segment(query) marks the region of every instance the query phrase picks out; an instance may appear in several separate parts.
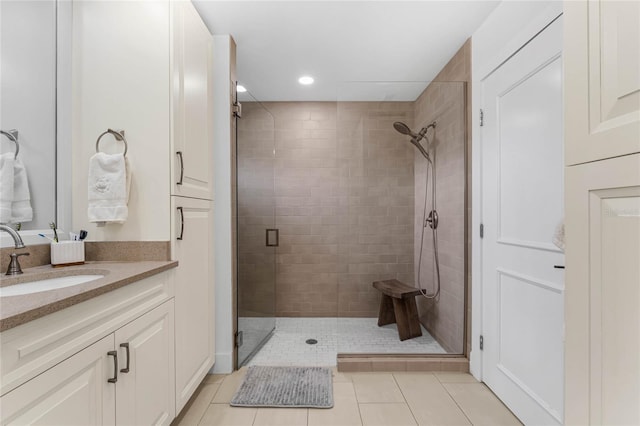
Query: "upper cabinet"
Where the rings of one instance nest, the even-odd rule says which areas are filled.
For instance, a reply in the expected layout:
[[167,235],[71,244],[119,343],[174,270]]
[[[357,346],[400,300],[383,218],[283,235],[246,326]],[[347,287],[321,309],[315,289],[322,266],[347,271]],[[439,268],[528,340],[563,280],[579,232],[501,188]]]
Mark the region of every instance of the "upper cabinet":
[[205,199],[213,199],[213,163],[212,140],[213,136],[212,121],[213,116],[212,105],[212,50],[213,40],[211,35],[191,2],[176,2],[171,4],[173,9],[172,22],[172,77],[172,195],[184,196]]
[[571,165],[640,152],[640,140],[637,136],[640,131],[640,1],[565,1],[564,5],[565,11],[564,71],[565,75],[565,117],[566,145],[565,160],[567,165]]

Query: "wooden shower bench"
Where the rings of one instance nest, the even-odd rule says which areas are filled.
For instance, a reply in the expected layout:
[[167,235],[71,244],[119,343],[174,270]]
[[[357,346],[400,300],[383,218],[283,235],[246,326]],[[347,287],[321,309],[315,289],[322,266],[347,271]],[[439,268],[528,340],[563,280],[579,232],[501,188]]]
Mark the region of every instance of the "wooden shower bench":
[[403,283],[397,280],[396,279],[373,282],[373,287],[380,291],[382,294],[380,305],[378,321],[378,326],[396,323],[398,330],[400,341],[422,336],[421,326],[419,322],[416,302],[414,297],[421,294],[420,290]]

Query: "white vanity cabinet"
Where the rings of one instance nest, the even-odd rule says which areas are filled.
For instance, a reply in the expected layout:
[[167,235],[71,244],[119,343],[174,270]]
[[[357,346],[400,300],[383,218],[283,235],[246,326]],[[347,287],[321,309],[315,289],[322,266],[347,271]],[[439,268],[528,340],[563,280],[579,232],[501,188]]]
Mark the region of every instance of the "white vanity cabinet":
[[214,363],[215,347],[213,264],[213,210],[211,201],[180,197],[172,197],[172,210],[174,215],[172,235],[172,250],[174,258],[179,261],[180,266],[176,271],[175,303],[176,357],[176,412],[180,412],[184,406]]
[[175,416],[174,383],[174,300],[170,300],[115,332],[115,349],[118,354],[118,375],[115,383],[116,393],[116,425],[169,425]]
[[[173,272],[165,272],[6,331],[2,333],[2,364],[3,394],[0,398],[0,424],[101,425],[169,425],[175,416],[174,371],[174,301],[172,297]],[[68,351],[74,354],[59,360]]]
[[115,425],[115,386],[106,382],[113,373],[113,368],[110,364],[107,353],[114,349],[114,336],[112,334],[95,343],[4,396],[0,397],[0,424],[7,425],[45,424],[50,425]]
[[213,199],[213,159],[212,138],[213,134],[212,123],[213,119],[212,94],[213,38],[191,2],[171,2],[172,18],[171,38],[172,130],[172,195],[192,197],[202,199]]

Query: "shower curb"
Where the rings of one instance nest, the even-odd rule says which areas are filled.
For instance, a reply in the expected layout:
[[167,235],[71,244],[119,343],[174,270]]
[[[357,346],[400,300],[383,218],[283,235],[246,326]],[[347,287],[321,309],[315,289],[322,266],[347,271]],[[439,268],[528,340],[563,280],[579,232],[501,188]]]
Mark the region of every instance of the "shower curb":
[[416,372],[421,371],[460,372],[469,373],[469,359],[459,356],[440,356],[436,357],[432,356],[400,355],[391,356],[389,355],[361,355],[339,354],[337,358],[337,368],[339,372],[390,372],[411,371]]

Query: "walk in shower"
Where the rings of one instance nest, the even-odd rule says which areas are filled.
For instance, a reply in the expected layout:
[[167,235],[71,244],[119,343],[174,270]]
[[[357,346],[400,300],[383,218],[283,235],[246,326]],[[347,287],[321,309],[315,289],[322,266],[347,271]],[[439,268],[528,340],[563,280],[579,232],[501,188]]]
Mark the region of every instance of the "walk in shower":
[[[385,83],[355,82],[340,85],[336,102],[243,102],[243,117],[238,120],[238,293],[239,330],[245,335],[239,354],[250,355],[258,346],[247,348],[247,334],[265,336],[275,327],[275,334],[248,363],[304,365],[333,365],[337,354],[462,354],[465,342],[466,268],[466,88],[463,82],[437,82]],[[423,336],[400,342],[395,324],[377,327],[380,295],[371,283],[392,278],[425,291],[416,297]],[[437,236],[430,227],[435,203],[438,215]],[[255,333],[247,324],[259,321],[264,333]],[[414,135],[397,132],[397,122],[403,123]],[[410,143],[412,138],[421,146],[422,150]],[[415,138],[425,128],[424,138]],[[266,247],[277,240],[278,247]],[[248,358],[239,356],[240,365]]]

